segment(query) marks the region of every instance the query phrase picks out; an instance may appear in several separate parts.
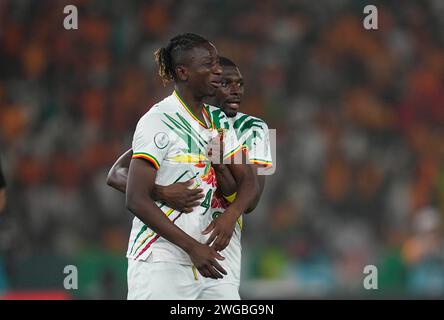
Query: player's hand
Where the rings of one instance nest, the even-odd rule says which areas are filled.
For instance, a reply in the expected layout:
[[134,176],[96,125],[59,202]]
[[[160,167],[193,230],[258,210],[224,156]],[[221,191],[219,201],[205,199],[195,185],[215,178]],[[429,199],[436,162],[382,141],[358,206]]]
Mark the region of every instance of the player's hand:
[[190,189],[194,182],[192,178],[189,181],[176,183],[168,186],[157,186],[156,194],[158,198],[166,203],[170,207],[181,212],[188,213],[192,212],[193,208],[199,205],[201,200],[204,196],[203,189],[199,188],[194,189]]
[[206,244],[211,245],[217,251],[221,251],[227,247],[231,239],[232,235],[234,231],[237,218],[235,214],[228,212],[231,210],[228,208],[224,213],[220,215],[210,223],[208,227],[203,231],[203,234],[209,234],[211,231],[211,234],[206,243]]
[[217,136],[213,137],[208,144],[207,149],[207,156],[213,164],[219,164],[223,163],[224,147],[224,140],[223,142],[224,136],[223,131],[220,131]]
[[226,270],[219,264],[217,260],[224,260],[225,258],[218,253],[215,249],[207,245],[199,243],[194,246],[189,253],[190,258],[194,265],[198,270],[201,275],[208,278],[219,279],[223,278],[223,275],[227,274]]

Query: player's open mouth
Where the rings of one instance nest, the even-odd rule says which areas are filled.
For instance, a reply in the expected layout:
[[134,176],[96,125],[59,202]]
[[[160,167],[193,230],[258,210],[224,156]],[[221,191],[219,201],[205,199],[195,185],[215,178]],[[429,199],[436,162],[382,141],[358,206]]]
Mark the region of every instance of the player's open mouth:
[[226,100],[225,105],[230,108],[233,109],[237,110],[240,106],[240,101],[241,103],[240,99],[235,99],[231,100]]
[[221,82],[219,81],[213,81],[209,83],[213,86],[213,87],[218,88],[221,86]]

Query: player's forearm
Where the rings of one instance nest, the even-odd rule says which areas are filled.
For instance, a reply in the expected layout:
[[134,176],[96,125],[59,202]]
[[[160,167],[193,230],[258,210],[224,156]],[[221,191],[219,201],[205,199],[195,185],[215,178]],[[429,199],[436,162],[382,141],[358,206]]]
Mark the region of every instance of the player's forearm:
[[[128,175],[128,168],[112,168],[109,173],[107,177],[107,184],[117,190],[125,194],[127,185]],[[152,191],[151,195],[153,200],[165,201],[164,188],[166,187],[158,185],[155,185]]]
[[220,165],[214,165],[217,181],[221,191],[224,196],[228,196],[233,195],[236,191],[237,193],[237,184],[235,179],[226,165],[222,164],[218,164]]
[[124,193],[126,192],[127,181],[128,177],[128,168],[117,168],[113,167],[110,171],[107,177],[107,184],[115,189]]
[[127,184],[128,174],[130,164],[132,156],[132,149],[128,149],[123,155],[121,155],[118,159],[113,165],[110,170],[107,177],[107,184],[121,192],[125,193]]
[[235,175],[236,180],[238,185],[237,191],[237,195],[235,199],[230,206],[231,210],[236,212],[239,216],[243,213],[249,210],[255,203],[259,192],[259,188],[256,176],[248,165],[236,165],[239,166],[243,166],[242,175],[239,170],[231,170]]
[[165,193],[166,189],[166,187],[165,186],[157,185],[158,184],[154,185],[153,189],[151,193],[151,198],[156,201],[163,201],[167,203],[167,204],[169,203],[168,198]]
[[161,211],[150,197],[138,195],[127,194],[126,203],[126,208],[139,218],[143,222],[159,235],[174,244],[178,246],[188,253],[196,243],[196,240],[194,239],[178,227]]
[[260,200],[261,196],[263,192],[265,181],[265,176],[261,175],[257,175],[257,170],[255,167],[255,165],[251,165],[251,168],[256,178],[258,188],[256,197],[255,198],[255,199],[248,209],[244,212],[247,213],[249,213],[253,211],[256,207]]

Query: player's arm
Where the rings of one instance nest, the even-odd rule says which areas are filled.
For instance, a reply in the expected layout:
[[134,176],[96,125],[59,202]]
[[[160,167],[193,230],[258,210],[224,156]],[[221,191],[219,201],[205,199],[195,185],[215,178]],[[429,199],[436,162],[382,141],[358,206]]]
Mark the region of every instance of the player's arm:
[[231,164],[227,165],[235,180],[238,186],[237,193],[236,197],[230,206],[232,209],[240,213],[236,218],[236,221],[241,214],[249,209],[256,201],[258,195],[259,189],[258,182],[256,176],[251,169],[250,164]]
[[[273,161],[271,155],[271,149],[268,126],[264,121],[259,121],[260,129],[256,128],[255,132],[251,132],[251,139],[250,146],[248,149],[248,156],[251,170],[252,170],[257,180],[259,189],[257,196],[254,202],[249,211],[245,211],[248,213],[255,209],[261,198],[264,188],[266,176],[263,171],[264,169],[273,167]],[[250,138],[247,138],[248,141]]]
[[[117,190],[123,193],[126,193],[126,190],[128,175],[129,168],[133,153],[132,149],[128,149],[125,153],[121,155],[113,165],[110,170],[107,177],[107,184]],[[154,200],[163,200],[158,197],[161,192],[162,186],[155,185],[153,189],[152,196]]]
[[126,192],[126,208],[139,218],[143,222],[159,235],[183,249],[190,257],[193,263],[203,276],[217,279],[223,277],[220,273],[227,274],[217,261],[225,259],[217,253],[215,249],[198,242],[174,224],[158,207],[150,196],[155,184],[156,170],[149,162],[142,159],[132,159],[129,168]]
[[[231,203],[230,197],[237,198],[237,193],[240,188],[240,181],[243,181],[244,173],[244,169],[251,178],[249,182],[252,184],[256,181],[253,176],[252,172],[249,172],[248,165],[248,157],[243,148],[238,143],[231,130],[231,140],[228,141],[231,146],[237,145],[232,154],[228,153],[228,159],[234,160],[234,163],[240,163],[242,169],[236,173],[231,172],[236,168],[240,165],[229,164],[231,162],[224,160],[224,151],[226,148],[226,142],[224,138],[224,131],[222,130],[219,134],[211,140],[208,146],[208,153],[207,155],[212,162],[220,190],[224,197],[228,199]],[[245,203],[249,201],[252,205],[256,200],[250,201],[249,197],[253,194],[256,194],[255,200],[257,196],[257,192],[254,188],[245,193],[247,198],[241,199],[239,205],[241,207],[245,208],[244,211],[252,210],[250,206]]]
[[257,205],[258,204],[263,192],[265,183],[265,175],[259,175],[258,172],[259,166],[254,164],[252,164],[251,167],[256,178],[258,183],[258,193],[254,203],[250,211],[246,211],[246,213],[249,213],[255,209]]
[[237,192],[237,183],[226,164],[212,164],[213,168],[214,167],[217,180],[219,188],[221,192],[224,197],[228,197],[232,195]]
[[123,193],[125,193],[127,184],[128,172],[131,160],[133,154],[132,149],[130,149],[121,155],[113,165],[110,170],[107,176],[107,184],[110,186]]
[[[188,213],[192,211],[192,208],[199,205],[199,201],[204,195],[201,188],[190,190],[189,188],[194,181],[190,180],[185,182],[180,182],[167,186],[154,185],[151,196],[153,200],[158,200],[163,201],[170,207],[179,211]],[[119,157],[110,170],[107,177],[107,184],[124,194],[126,191],[129,167],[133,153],[131,148]]]
[[232,165],[227,165],[237,183],[238,187],[237,196],[231,204],[225,211],[224,214],[220,215],[217,219],[213,220],[203,233],[206,234],[212,232],[206,243],[209,244],[213,243],[212,246],[218,251],[224,250],[229,243],[235,227],[236,222],[241,215],[253,204],[256,199],[258,191],[258,185],[257,180],[249,165],[247,164],[236,164]]
[[[233,201],[232,197],[236,195],[238,187],[236,180],[227,165],[222,164],[218,165],[214,165],[216,175],[220,190],[225,198],[231,202]],[[257,174],[259,166],[255,164],[251,164],[250,168],[256,177],[258,185],[258,190],[257,195],[251,206],[244,213],[249,213],[253,211],[256,207],[260,199],[264,189],[265,179],[265,175],[259,175]]]

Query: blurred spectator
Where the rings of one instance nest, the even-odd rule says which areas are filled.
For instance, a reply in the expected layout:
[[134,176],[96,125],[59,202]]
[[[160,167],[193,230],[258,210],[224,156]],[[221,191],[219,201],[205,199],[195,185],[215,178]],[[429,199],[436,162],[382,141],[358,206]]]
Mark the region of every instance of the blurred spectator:
[[[4,177],[1,162],[0,160],[0,215],[2,214],[4,209],[5,209],[6,203],[6,182]],[[1,256],[0,257],[0,296],[3,294],[6,289],[7,285],[6,278],[6,272],[4,266],[4,262]],[[0,220],[2,219],[0,216]]]
[[1,162],[0,160],[0,214],[2,213],[6,206],[6,183],[3,172]]

